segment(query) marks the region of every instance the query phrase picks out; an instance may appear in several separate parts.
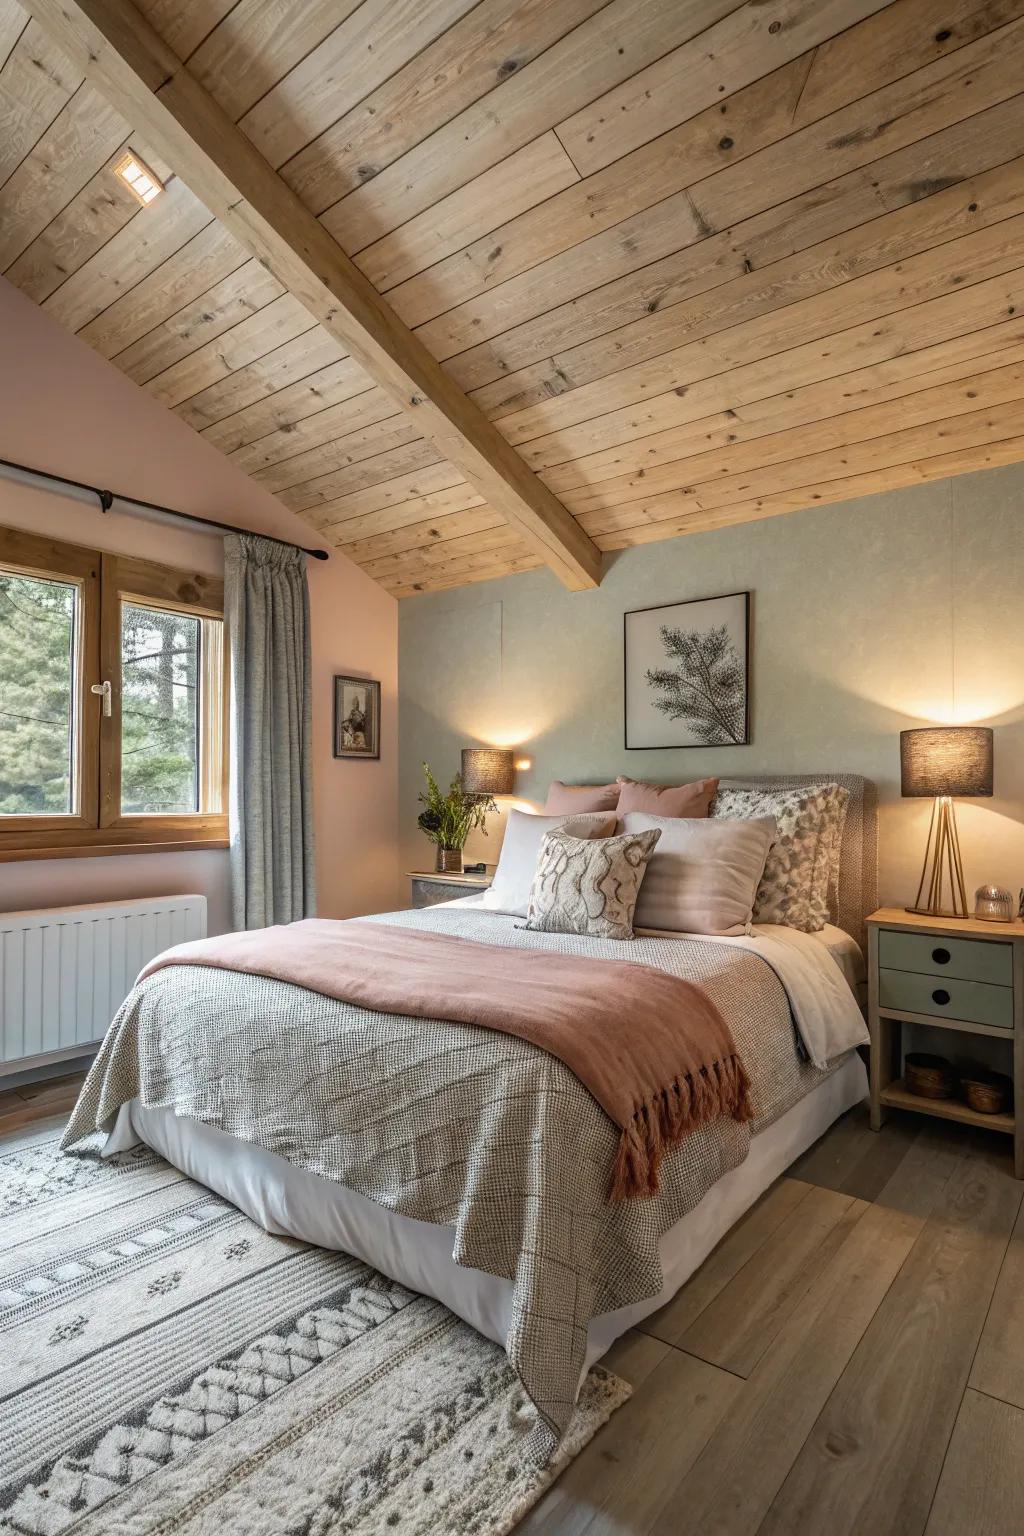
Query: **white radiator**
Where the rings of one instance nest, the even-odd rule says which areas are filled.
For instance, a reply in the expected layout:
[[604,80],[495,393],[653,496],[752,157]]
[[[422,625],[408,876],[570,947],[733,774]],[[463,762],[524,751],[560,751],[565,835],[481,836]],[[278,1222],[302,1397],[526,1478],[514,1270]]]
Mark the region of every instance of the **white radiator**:
[[85,1053],[101,1039],[144,963],[170,946],[206,935],[206,897],[191,894],[48,910],[0,914],[0,1074]]

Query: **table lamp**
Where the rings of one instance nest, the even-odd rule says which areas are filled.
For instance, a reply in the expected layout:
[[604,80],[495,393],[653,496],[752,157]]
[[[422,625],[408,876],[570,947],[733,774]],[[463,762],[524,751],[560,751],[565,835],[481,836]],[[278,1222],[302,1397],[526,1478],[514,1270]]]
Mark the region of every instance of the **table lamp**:
[[[990,797],[993,793],[993,731],[989,728],[973,726],[912,729],[900,732],[901,792],[904,797],[933,797],[934,801],[920,883],[914,905],[906,910],[932,916],[967,917],[967,903],[953,797]],[[943,908],[943,888],[948,876],[952,910]]]
[[485,796],[506,795],[512,792],[514,784],[514,755],[511,749],[489,748],[462,749],[461,758],[461,771],[462,785],[465,792]]

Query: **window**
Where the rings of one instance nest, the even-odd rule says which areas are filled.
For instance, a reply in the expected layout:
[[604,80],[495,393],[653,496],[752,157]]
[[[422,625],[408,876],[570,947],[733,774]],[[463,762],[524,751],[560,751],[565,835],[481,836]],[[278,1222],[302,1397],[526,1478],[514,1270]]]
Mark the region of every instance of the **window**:
[[0,860],[144,846],[183,847],[226,844],[225,662],[222,582],[137,559],[107,555],[0,528]]

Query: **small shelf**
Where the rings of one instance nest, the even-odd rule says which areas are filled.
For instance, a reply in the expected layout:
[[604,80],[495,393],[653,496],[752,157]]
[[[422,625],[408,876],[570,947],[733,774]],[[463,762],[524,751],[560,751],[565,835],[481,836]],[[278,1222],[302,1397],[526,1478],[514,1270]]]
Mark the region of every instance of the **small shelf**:
[[1014,1031],[1012,1027],[1008,1027],[980,1024],[944,1016],[917,1013],[909,1010],[878,1007],[877,1011],[880,1018],[884,1018],[898,1022],[919,1024],[1013,1041]]
[[882,1103],[888,1107],[908,1110],[987,1129],[1013,1134],[1015,1127],[1014,1115],[1006,1113],[984,1114],[971,1109],[967,1104],[955,1099],[930,1099],[912,1093],[907,1090],[903,1079],[898,1079],[882,1089],[879,1096]]

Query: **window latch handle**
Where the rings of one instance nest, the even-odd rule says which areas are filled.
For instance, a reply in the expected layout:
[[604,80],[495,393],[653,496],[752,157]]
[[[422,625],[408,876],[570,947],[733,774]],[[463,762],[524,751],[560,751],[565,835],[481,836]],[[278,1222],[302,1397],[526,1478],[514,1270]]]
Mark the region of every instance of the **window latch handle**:
[[102,712],[105,717],[111,717],[112,711],[111,684],[108,679],[102,682],[92,684],[90,690],[92,694],[102,697]]

